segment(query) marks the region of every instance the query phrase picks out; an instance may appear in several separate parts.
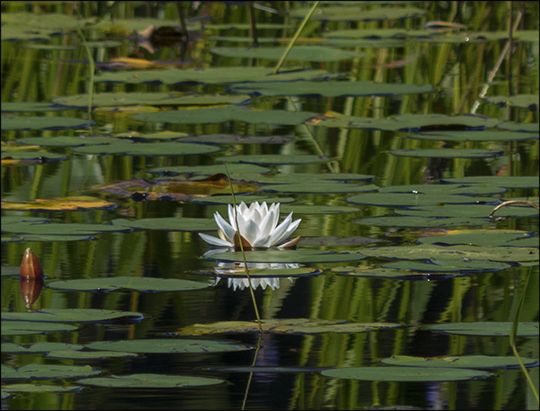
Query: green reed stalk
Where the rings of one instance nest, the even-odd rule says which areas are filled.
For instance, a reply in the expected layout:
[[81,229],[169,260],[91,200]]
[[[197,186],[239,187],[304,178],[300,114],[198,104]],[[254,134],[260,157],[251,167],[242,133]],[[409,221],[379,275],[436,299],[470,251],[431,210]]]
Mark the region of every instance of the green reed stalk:
[[277,74],[279,70],[300,34],[318,5],[320,1],[316,1],[308,13],[299,27],[297,31],[291,40],[285,51],[274,70],[273,74]]
[[[88,56],[89,61],[90,65],[90,82],[89,87],[88,116],[91,121],[92,112],[92,108],[93,92],[95,81],[94,82],[95,70],[95,62],[89,47],[88,46],[83,32],[80,27],[77,30],[79,35],[82,39],[84,47]],[[83,18],[80,16],[79,14],[79,18]]]
[[532,270],[531,266],[524,285],[523,290],[513,322],[510,334],[510,344],[515,355],[534,395],[537,401],[540,402],[538,393],[536,389],[535,385],[530,376],[524,364],[519,355],[516,344],[516,339],[517,329],[519,324],[519,320],[521,311],[525,298],[528,283]]
[[231,190],[233,205],[235,212],[235,222],[237,229],[238,240],[243,258],[246,275],[248,280],[249,288],[257,320],[260,333],[263,333],[262,325],[255,297],[254,292],[251,281],[246,257],[242,242],[240,230],[238,223],[237,214],[237,208],[234,191],[232,184],[231,178],[226,165],[224,164],[225,169],[229,180],[229,186]]

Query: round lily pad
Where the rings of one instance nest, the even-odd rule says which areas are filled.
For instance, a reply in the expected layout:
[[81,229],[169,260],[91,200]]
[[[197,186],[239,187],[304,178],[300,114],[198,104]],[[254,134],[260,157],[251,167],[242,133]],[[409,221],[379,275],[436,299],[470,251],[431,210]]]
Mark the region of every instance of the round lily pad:
[[82,279],[55,281],[47,284],[47,287],[54,289],[86,291],[111,291],[115,290],[128,289],[146,292],[168,291],[167,292],[177,291],[196,290],[206,288],[210,284],[180,279],[173,279],[138,277],[113,277],[111,278],[104,278]]
[[98,341],[86,345],[86,347],[95,350],[116,351],[120,351],[140,353],[166,353],[170,354],[177,353],[195,353],[240,351],[253,349],[251,346],[222,341],[185,339],[145,339],[141,340],[107,341]]
[[392,150],[390,153],[397,156],[426,158],[476,158],[497,157],[505,154],[505,152],[497,149],[474,149],[468,148],[462,149],[444,148],[436,149],[412,149]]
[[[452,368],[496,369],[506,369],[519,368],[520,364],[517,358],[513,356],[497,356],[475,355],[432,357],[426,358],[401,355],[395,355],[391,357],[381,360],[383,363],[396,366],[419,367]],[[533,367],[539,364],[538,360],[530,358],[520,358],[526,367]]]
[[102,154],[100,155],[114,154],[138,156],[173,156],[184,155],[207,154],[219,151],[219,148],[207,145],[176,142],[162,142],[140,143],[134,143],[130,141],[122,141],[105,145],[94,145],[74,148],[74,152],[81,154]]
[[133,374],[125,376],[117,376],[113,375],[106,378],[91,378],[79,380],[76,383],[86,385],[115,388],[167,388],[172,388],[193,387],[220,384],[226,381],[220,379],[203,377],[151,374]]
[[49,323],[23,320],[21,321],[2,321],[1,326],[1,332],[3,336],[18,335],[45,334],[49,332],[65,332],[77,330],[77,326],[67,324]]
[[64,117],[25,117],[3,116],[1,123],[1,130],[59,130],[73,128],[87,128],[94,124],[95,122],[76,118]]
[[373,381],[388,381],[411,382],[430,382],[461,381],[483,379],[493,376],[493,374],[483,371],[467,369],[435,368],[413,368],[390,366],[384,367],[362,367],[340,368],[322,371],[321,374],[328,377],[346,379]]
[[[306,250],[266,250],[262,251],[250,251],[245,253],[246,261],[251,262],[276,263],[316,263],[333,262],[356,261],[365,258],[363,254],[336,253],[332,251]],[[243,262],[243,256],[241,252],[224,252],[210,255],[206,259],[221,261],[234,261]]]
[[128,312],[98,309],[56,309],[50,308],[48,309],[43,309],[31,312],[4,312],[0,315],[3,321],[9,320],[14,321],[53,322],[113,322],[115,321],[128,322],[140,321],[145,317],[139,312]]
[[[509,336],[512,326],[512,322],[468,322],[464,323],[447,323],[434,325],[427,327],[427,330],[441,332],[451,334],[467,335],[490,336]],[[539,322],[520,322],[517,331],[517,336],[522,337],[539,337]]]
[[102,372],[94,369],[90,366],[59,365],[57,364],[29,364],[16,369],[6,366],[2,366],[2,380],[25,380],[25,379],[40,380],[60,378],[60,379],[77,378],[88,376],[97,375]]
[[343,183],[327,182],[318,182],[320,183],[304,184],[280,184],[264,186],[261,189],[265,191],[276,193],[325,193],[329,194],[334,193],[350,193],[374,191],[379,187],[372,185],[363,185]]
[[358,204],[373,205],[387,207],[403,207],[420,206],[450,204],[476,204],[481,203],[488,204],[490,203],[495,204],[499,199],[486,197],[474,197],[463,195],[426,194],[408,193],[387,193],[378,192],[362,194],[347,198],[348,202]]
[[331,160],[326,156],[312,155],[272,154],[267,155],[248,155],[230,156],[217,158],[217,161],[230,163],[241,163],[265,165],[290,164],[306,164],[328,162]]
[[137,229],[166,230],[164,231],[210,231],[216,229],[216,224],[213,219],[205,218],[171,217],[164,217],[162,218],[148,218],[136,220],[117,219],[112,221],[114,226],[121,227],[127,227]]

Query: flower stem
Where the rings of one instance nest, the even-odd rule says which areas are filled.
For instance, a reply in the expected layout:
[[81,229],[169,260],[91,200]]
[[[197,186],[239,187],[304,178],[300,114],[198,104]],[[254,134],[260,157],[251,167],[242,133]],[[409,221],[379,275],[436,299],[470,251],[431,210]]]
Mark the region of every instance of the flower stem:
[[235,211],[234,215],[235,219],[235,223],[237,230],[236,235],[238,235],[238,242],[240,246],[241,251],[244,263],[245,270],[248,281],[251,296],[257,320],[260,333],[262,334],[263,330],[261,321],[253,288],[250,277],[249,272],[247,261],[244,249],[241,235],[237,217],[238,212],[236,204],[235,196],[233,187],[230,175],[226,165],[224,164],[225,169],[229,180],[229,186],[231,190],[233,205]]

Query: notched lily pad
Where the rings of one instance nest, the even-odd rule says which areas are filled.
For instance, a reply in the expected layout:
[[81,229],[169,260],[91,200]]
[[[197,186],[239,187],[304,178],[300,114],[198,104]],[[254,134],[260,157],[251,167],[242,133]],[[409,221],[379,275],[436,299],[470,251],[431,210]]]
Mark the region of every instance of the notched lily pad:
[[[520,364],[516,357],[510,356],[496,356],[474,355],[453,356],[431,357],[417,357],[401,355],[395,355],[391,357],[381,360],[383,363],[396,366],[419,367],[452,368],[494,369],[510,369],[519,368]],[[538,360],[530,358],[521,358],[526,367],[535,367],[539,365]]]
[[[316,320],[312,319],[296,318],[298,319],[277,319],[261,320],[263,331],[267,332],[285,334],[305,334],[328,333],[348,333],[367,332],[375,330],[402,327],[402,325],[394,323],[352,323],[344,321]],[[177,334],[182,335],[203,335],[227,333],[236,333],[259,332],[257,321],[226,321],[209,324],[196,324],[182,328]]]
[[456,381],[461,381],[485,379],[495,375],[485,371],[481,371],[468,369],[454,369],[448,368],[444,369],[438,368],[411,368],[390,366],[384,367],[360,367],[340,368],[322,371],[321,374],[328,377],[336,378],[371,381],[387,381],[410,382],[433,382]]
[[76,383],[86,385],[115,388],[136,388],[140,389],[153,388],[171,388],[194,387],[220,384],[226,381],[220,379],[212,378],[188,376],[183,376],[159,374],[133,374],[125,376],[117,376],[113,375],[106,378],[91,378],[79,380]]
[[165,291],[169,292],[178,291],[197,290],[205,288],[209,286],[209,284],[199,282],[180,279],[148,278],[146,277],[116,277],[112,278],[78,279],[49,282],[46,286],[53,289],[86,291],[98,291],[105,292],[126,289],[147,292],[152,292]]
[[29,364],[16,369],[2,365],[2,380],[24,380],[28,379],[37,380],[55,379],[58,378],[62,379],[86,377],[87,376],[97,375],[102,372],[87,365],[83,366],[48,364]]
[[193,339],[144,339],[142,340],[106,341],[94,342],[86,345],[88,349],[111,351],[120,351],[140,353],[165,353],[169,354],[178,353],[195,353],[218,352],[229,352],[251,350],[253,347],[241,344],[236,344],[226,341],[199,340]]
[[22,321],[45,322],[72,322],[77,323],[82,322],[98,323],[121,322],[130,323],[137,322],[143,319],[144,315],[138,312],[120,311],[96,309],[56,309],[50,308],[48,309],[43,309],[32,312],[4,312],[0,315],[3,321]]
[[[512,326],[512,322],[468,322],[466,323],[449,323],[433,325],[426,328],[427,330],[451,334],[466,335],[489,336],[509,336]],[[520,337],[538,337],[539,333],[539,322],[520,322],[518,326],[517,333],[516,335]]]

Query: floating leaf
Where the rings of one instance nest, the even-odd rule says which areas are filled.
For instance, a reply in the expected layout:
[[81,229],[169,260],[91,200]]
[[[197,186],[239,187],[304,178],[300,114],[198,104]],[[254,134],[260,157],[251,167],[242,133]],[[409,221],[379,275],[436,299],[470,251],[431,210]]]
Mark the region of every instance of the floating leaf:
[[210,134],[208,135],[197,135],[180,138],[178,141],[207,144],[282,144],[291,141],[292,137],[280,136],[246,136],[226,134]]
[[117,225],[89,224],[71,223],[73,224],[65,223],[37,224],[27,223],[11,223],[13,224],[2,225],[2,231],[5,232],[25,234],[48,235],[95,235],[100,234],[103,232],[121,232],[132,231],[124,227]]
[[76,118],[66,117],[26,117],[2,116],[1,127],[2,130],[60,130],[74,128],[87,128],[94,124],[94,122]]
[[411,382],[429,382],[460,381],[484,379],[494,376],[489,372],[466,369],[461,369],[421,368],[413,368],[385,366],[387,367],[362,367],[340,368],[322,371],[321,374],[328,377],[336,378],[371,381],[388,381]]
[[472,261],[477,260],[505,262],[521,262],[538,261],[538,249],[510,247],[486,247],[462,245],[449,247],[444,247],[429,245],[418,245],[416,246],[393,246],[373,248],[362,248],[361,254],[372,257],[383,257],[395,259],[412,259],[423,260],[427,259],[440,260],[463,260]]
[[126,142],[108,137],[86,137],[82,136],[78,137],[62,136],[56,137],[31,137],[19,139],[16,141],[19,143],[24,144],[55,147],[74,147],[92,145],[109,144],[117,142]]
[[370,217],[352,220],[353,223],[369,226],[388,227],[411,227],[432,228],[443,227],[447,228],[454,227],[479,226],[484,225],[489,223],[489,219],[454,217],[445,218],[416,216],[383,216],[379,217]]
[[[235,196],[236,201],[243,202],[250,204],[256,201],[258,202],[279,203],[290,203],[296,201],[291,197],[272,197],[261,195],[251,195],[249,196]],[[211,196],[213,197],[198,198],[194,198],[191,202],[195,203],[207,205],[217,205],[232,204],[233,200],[232,196]]]
[[355,207],[347,206],[323,205],[320,206],[316,205],[287,205],[285,204],[280,207],[280,212],[288,214],[288,213],[293,212],[296,214],[338,214],[356,212],[360,211],[360,209]]
[[[222,165],[202,165],[198,166],[182,166],[160,167],[149,170],[150,173],[154,173],[170,175],[183,174],[208,176],[225,172],[225,167]],[[240,174],[265,173],[270,172],[269,168],[259,166],[250,164],[228,164],[227,167],[231,177],[237,178],[236,176]]]
[[230,86],[230,91],[261,96],[291,96],[314,97],[343,97],[366,96],[388,96],[425,93],[435,91],[431,85],[422,85],[400,84],[379,83],[364,81],[337,81],[325,82],[300,81],[296,82],[282,82],[237,84]]
[[7,152],[1,152],[1,159],[2,165],[25,164],[30,164],[32,163],[41,164],[50,162],[66,160],[67,156],[60,154],[47,152],[27,151],[21,152],[23,151],[11,151]]
[[[249,264],[248,265],[250,278],[269,278],[290,277],[309,276],[313,276],[321,274],[321,271],[314,268],[305,267],[295,268],[251,268]],[[231,263],[229,269],[229,264],[224,264],[224,266],[219,266],[212,274],[225,278],[247,278],[243,262],[242,264]],[[202,274],[207,274],[203,270]]]
[[27,354],[36,353],[45,353],[56,350],[80,350],[84,348],[84,346],[77,344],[70,344],[55,342],[40,341],[30,345],[26,346],[16,344],[8,343],[2,343],[1,348],[2,352],[6,352],[22,354],[29,353]]
[[95,198],[89,197],[65,197],[67,198],[47,199],[37,199],[30,202],[17,203],[9,202],[1,202],[1,209],[12,210],[43,211],[80,211],[94,209],[112,210],[118,206],[116,203],[109,202]]
[[465,261],[453,259],[451,260],[431,260],[430,262],[410,261],[400,261],[383,264],[382,267],[385,268],[423,272],[458,272],[463,273],[484,272],[501,271],[510,268],[510,264],[490,261]]
[[489,184],[501,187],[514,189],[519,188],[538,188],[538,176],[510,176],[506,177],[500,176],[471,176],[469,177],[443,178],[440,182],[459,184]]
[[[369,10],[365,10],[357,6],[328,6],[324,7],[318,7],[310,18],[311,20],[332,21],[370,21],[393,20],[409,18],[426,14],[428,10],[411,7],[399,8],[388,7],[382,8],[373,8]],[[309,13],[309,8],[298,8],[290,11],[290,17],[297,18],[303,18]]]
[[[335,48],[321,46],[305,45],[297,45],[292,48],[287,56],[287,60],[299,61],[334,62],[332,61],[349,60],[355,58],[367,57],[369,55],[365,53],[352,51],[347,51]],[[215,47],[210,49],[210,53],[216,54],[224,57],[255,58],[278,60],[282,57],[287,47],[261,47],[251,48]]]
[[[440,217],[481,218],[486,218],[493,209],[493,205],[474,204],[463,207],[462,205],[448,204],[442,205],[414,207],[406,209],[394,209],[395,214],[404,215],[415,216],[424,218],[429,217]],[[512,217],[535,216],[539,216],[539,211],[532,207],[528,207],[516,205],[504,207],[497,211],[497,217]]]
[[486,197],[474,197],[462,195],[440,194],[436,194],[398,193],[379,193],[370,193],[362,194],[347,198],[348,202],[358,204],[373,205],[387,207],[402,207],[423,206],[449,204],[478,204],[476,203],[492,204],[496,203],[498,199]]
[[[300,240],[299,245],[304,246],[316,246],[320,247],[325,246],[343,246],[358,245],[362,245],[381,242],[382,240],[367,237],[355,236],[353,237],[339,238],[335,236],[321,236],[317,237],[304,237]],[[293,210],[284,211],[284,206],[281,207],[281,212],[286,213]],[[294,210],[295,213],[298,212]]]
[[[519,368],[520,364],[517,358],[513,356],[496,356],[474,355],[451,356],[435,357],[417,357],[401,355],[395,355],[391,357],[381,360],[383,363],[396,366],[419,367],[452,368],[496,369],[510,369]],[[538,366],[538,360],[530,358],[520,358],[526,367]]]
[[100,360],[108,358],[136,358],[137,354],[133,353],[123,352],[101,351],[83,351],[61,350],[55,350],[57,351],[52,351],[47,354],[48,358],[66,359],[85,360]]
[[418,242],[423,244],[450,245],[462,244],[467,245],[477,245],[487,247],[505,246],[526,247],[539,247],[539,240],[538,236],[531,233],[501,230],[476,230],[468,232],[460,232],[444,235],[420,238]]
[[139,277],[115,277],[111,278],[99,278],[56,281],[47,284],[47,287],[54,289],[85,291],[109,291],[126,289],[147,292],[153,292],[162,291],[172,292],[203,289],[209,286],[209,284],[187,280],[179,279],[171,279]]
[[[512,328],[512,322],[478,322],[462,323],[449,323],[433,325],[426,328],[427,330],[441,332],[450,334],[467,335],[492,336],[509,336]],[[519,322],[516,336],[522,337],[538,337],[539,333],[539,322]]]
[[170,142],[134,143],[130,141],[124,141],[106,145],[98,145],[79,147],[73,148],[74,152],[82,154],[100,154],[104,155],[111,154],[129,155],[136,156],[173,156],[184,155],[207,154],[219,151],[219,148],[206,145],[176,142]]
[[76,383],[86,385],[115,388],[136,388],[140,389],[157,388],[171,388],[194,387],[221,384],[224,380],[213,378],[186,376],[151,374],[133,374],[125,376],[118,376],[112,375],[106,378],[91,378],[79,380]]
[[67,393],[82,391],[82,387],[76,385],[62,386],[49,385],[39,384],[14,384],[3,386],[2,390],[7,392],[14,393]]
[[[137,105],[169,106],[174,105],[206,105],[229,104],[242,104],[251,98],[247,95],[194,95],[175,92],[169,93],[94,93],[92,97],[92,107],[111,107]],[[89,94],[82,94],[78,95],[55,97],[52,101],[57,104],[73,107],[84,108],[88,107],[89,99]]]
[[436,279],[452,277],[466,274],[459,272],[450,273],[448,272],[426,272],[410,271],[406,269],[396,269],[381,267],[360,266],[356,267],[335,267],[330,270],[338,275],[342,275],[356,277],[392,278],[398,279],[417,280],[424,280],[427,278],[431,279],[436,278]]
[[170,354],[187,353],[228,352],[251,350],[253,347],[241,344],[236,344],[226,341],[199,340],[193,339],[150,339],[136,340],[114,341],[97,341],[86,345],[86,347],[95,350],[118,351],[141,353],[166,353]]
[[66,107],[59,107],[51,103],[24,102],[1,102],[1,112],[48,112],[66,110]]
[[43,334],[50,332],[64,332],[78,330],[77,326],[65,324],[51,323],[29,321],[23,320],[25,321],[2,321],[1,326],[1,332],[3,336],[18,335]]
[[406,136],[414,139],[427,140],[454,141],[513,141],[537,139],[540,138],[538,134],[515,131],[502,131],[481,130],[477,131],[442,131],[417,134],[413,134]]
[[538,94],[535,95],[531,94],[519,94],[521,95],[507,96],[495,96],[485,97],[485,100],[487,103],[494,104],[504,107],[509,106],[527,108],[533,111],[537,111],[540,104],[540,98]]
[[282,71],[277,74],[273,74],[273,68],[257,67],[223,67],[221,68],[189,69],[177,69],[141,70],[121,72],[107,72],[96,76],[95,82],[104,82],[139,83],[173,84],[190,83],[219,84],[270,81],[318,80],[325,80],[342,76],[342,75],[322,70],[290,69]]
[[[274,263],[316,263],[333,262],[356,261],[366,257],[358,253],[354,254],[342,253],[338,253],[331,251],[307,250],[265,250],[263,251],[250,251],[245,253],[246,260],[249,262]],[[241,252],[224,252],[222,253],[217,253],[207,257],[207,259],[221,261],[234,261],[243,262],[243,257]]]
[[145,317],[140,313],[136,312],[95,309],[51,309],[43,309],[31,312],[2,312],[1,317],[3,321],[22,321],[45,322],[90,322],[94,323],[99,322],[124,322],[128,323],[142,320]]
[[138,229],[162,230],[169,231],[209,231],[217,229],[214,219],[204,218],[190,218],[184,217],[180,218],[174,217],[163,217],[161,218],[148,218],[136,220],[131,220],[119,219],[113,220],[113,224],[118,227],[126,227]]
[[135,114],[132,118],[143,121],[178,124],[208,124],[232,121],[236,120],[242,122],[260,124],[293,125],[300,124],[317,114],[310,112],[278,110],[256,110],[240,106],[231,106],[227,107],[190,109],[183,109],[152,113]]
[[389,153],[398,156],[409,157],[432,158],[483,158],[500,156],[505,154],[505,152],[497,149],[478,149],[466,148],[464,149],[440,148],[434,149],[411,149],[393,150]]
[[48,364],[29,364],[16,369],[6,366],[2,366],[2,379],[7,380],[22,380],[26,379],[39,380],[60,378],[62,379],[86,377],[87,376],[97,375],[101,373],[101,371],[93,369],[90,365],[83,366]]
[[[263,331],[267,332],[285,334],[305,334],[328,333],[346,333],[369,332],[375,330],[401,327],[401,324],[391,323],[355,323],[343,321],[317,320],[313,319],[296,318],[298,319],[271,319],[261,320]],[[177,334],[182,335],[203,335],[227,333],[236,333],[259,332],[259,328],[256,321],[225,321],[209,324],[196,324],[182,328]]]
[[374,191],[378,189],[378,187],[374,185],[364,185],[326,182],[318,182],[320,183],[304,184],[306,183],[290,184],[270,185],[261,187],[261,190],[276,193],[325,193],[329,194],[336,193],[352,193]]
[[217,161],[224,162],[255,164],[273,165],[282,164],[305,164],[329,162],[329,158],[325,156],[314,155],[292,154],[269,154],[267,155],[246,155],[230,156],[217,158]]
[[476,195],[495,194],[502,193],[507,190],[500,187],[492,185],[471,185],[449,184],[417,184],[413,185],[389,186],[379,188],[378,191],[384,193],[405,193],[418,194],[441,195]]

